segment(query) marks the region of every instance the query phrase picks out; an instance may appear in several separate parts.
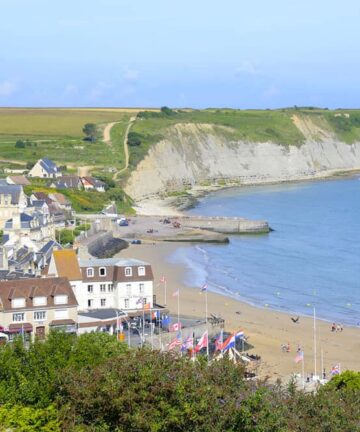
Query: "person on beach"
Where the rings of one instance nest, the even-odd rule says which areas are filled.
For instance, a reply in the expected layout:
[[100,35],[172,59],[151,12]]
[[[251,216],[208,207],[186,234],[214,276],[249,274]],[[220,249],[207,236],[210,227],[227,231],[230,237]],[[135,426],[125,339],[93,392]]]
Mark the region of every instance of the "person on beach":
[[287,344],[286,351],[286,352],[290,353],[288,352],[291,352],[290,345],[289,341]]
[[331,329],[332,332],[335,332],[336,330],[336,325],[337,324],[333,323]]
[[340,324],[337,324],[336,328],[336,332],[340,332],[341,331],[341,327]]

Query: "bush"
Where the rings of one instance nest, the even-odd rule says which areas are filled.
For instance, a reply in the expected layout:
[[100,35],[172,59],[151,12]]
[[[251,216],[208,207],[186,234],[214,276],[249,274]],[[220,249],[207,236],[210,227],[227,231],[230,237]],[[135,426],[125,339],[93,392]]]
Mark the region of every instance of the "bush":
[[134,132],[129,132],[128,136],[127,143],[129,146],[137,146],[141,145],[141,134]]
[[26,145],[24,141],[20,140],[17,140],[15,144],[15,148],[25,148]]

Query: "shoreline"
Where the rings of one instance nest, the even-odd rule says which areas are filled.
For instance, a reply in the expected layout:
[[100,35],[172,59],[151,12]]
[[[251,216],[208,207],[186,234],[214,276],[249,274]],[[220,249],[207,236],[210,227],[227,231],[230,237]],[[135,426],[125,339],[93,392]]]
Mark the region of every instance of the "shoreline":
[[[301,373],[301,365],[294,362],[298,344],[304,350],[305,366],[305,373],[314,373],[313,360],[313,321],[310,317],[300,315],[299,324],[294,324],[291,320],[291,313],[258,307],[225,295],[208,291],[208,314],[221,315],[225,320],[225,326],[228,331],[235,331],[243,328],[254,348],[252,352],[261,355],[263,361],[260,371],[260,376],[265,376],[289,378],[291,373]],[[167,258],[179,247],[184,247],[184,245],[175,243],[171,244],[157,243],[153,244],[132,245],[115,256],[119,257],[140,259],[151,263],[154,274],[154,293],[160,303],[164,304],[164,288],[159,282],[163,274],[167,280],[167,305],[172,312],[176,312],[177,300],[171,296],[176,289],[180,289],[181,308],[180,314],[197,317],[205,316],[204,296],[200,294],[200,287],[189,287],[184,284],[184,275],[187,270],[186,265],[181,263],[170,263]],[[316,322],[318,330],[317,336],[318,344],[318,365],[317,374],[320,370],[321,356],[323,350],[324,366],[327,372],[335,365],[340,363],[343,370],[350,369],[359,370],[359,363],[357,359],[360,354],[360,328],[345,326],[343,332],[330,332],[331,323],[320,319]],[[291,353],[285,353],[281,351],[280,346],[288,343],[291,347]]]
[[301,176],[283,179],[281,178],[274,178],[267,180],[262,178],[257,181],[252,180],[243,182],[232,182],[230,179],[228,184],[221,185],[195,186],[188,190],[184,191],[183,195],[161,197],[160,193],[149,197],[138,200],[134,206],[139,215],[176,216],[184,215],[185,211],[197,206],[200,198],[204,197],[211,193],[234,188],[262,186],[284,184],[288,184],[308,182],[346,179],[360,175],[360,168],[328,170],[309,176]]

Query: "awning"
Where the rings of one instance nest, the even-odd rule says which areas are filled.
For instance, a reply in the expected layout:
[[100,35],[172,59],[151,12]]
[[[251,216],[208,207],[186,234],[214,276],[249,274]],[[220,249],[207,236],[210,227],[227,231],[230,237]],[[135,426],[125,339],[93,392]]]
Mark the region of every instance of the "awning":
[[59,326],[74,325],[76,324],[74,320],[70,319],[64,319],[60,320],[55,320],[51,321],[49,325],[52,326]]
[[27,332],[31,332],[33,331],[33,327],[31,323],[18,323],[14,324],[10,324],[9,327],[9,332],[12,333],[23,332],[21,331]]

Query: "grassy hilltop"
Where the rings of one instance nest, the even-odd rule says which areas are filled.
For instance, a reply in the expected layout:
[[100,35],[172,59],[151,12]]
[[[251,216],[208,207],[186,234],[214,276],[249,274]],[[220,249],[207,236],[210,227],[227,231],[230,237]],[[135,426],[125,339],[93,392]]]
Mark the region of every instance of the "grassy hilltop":
[[[165,107],[160,110],[152,110],[109,108],[68,108],[64,109],[0,108],[0,171],[4,168],[19,168],[28,163],[33,163],[41,157],[48,157],[60,165],[66,165],[68,173],[76,172],[79,167],[101,176],[114,177],[116,188],[109,194],[89,197],[81,194],[69,194],[75,208],[81,211],[98,211],[108,199],[118,200],[121,195],[121,186],[131,172],[146,155],[150,147],[166,137],[171,142],[176,124],[182,124],[181,133],[186,134],[186,124],[211,125],[213,131],[234,146],[240,141],[259,142],[271,142],[284,146],[300,146],[308,139],[317,141],[338,140],[349,144],[360,140],[360,110],[331,110],[312,108],[293,108],[273,110],[254,110],[208,109],[203,110],[183,109],[173,110]],[[94,142],[84,141],[83,126],[87,123],[96,123],[99,138]],[[128,139],[129,147],[129,168],[125,169],[124,141],[127,128],[132,117],[136,117],[136,121],[132,124]],[[110,132],[111,143],[105,143],[103,139],[104,128],[110,123],[115,123]],[[15,145],[18,140],[26,141],[25,147],[19,148]]]

